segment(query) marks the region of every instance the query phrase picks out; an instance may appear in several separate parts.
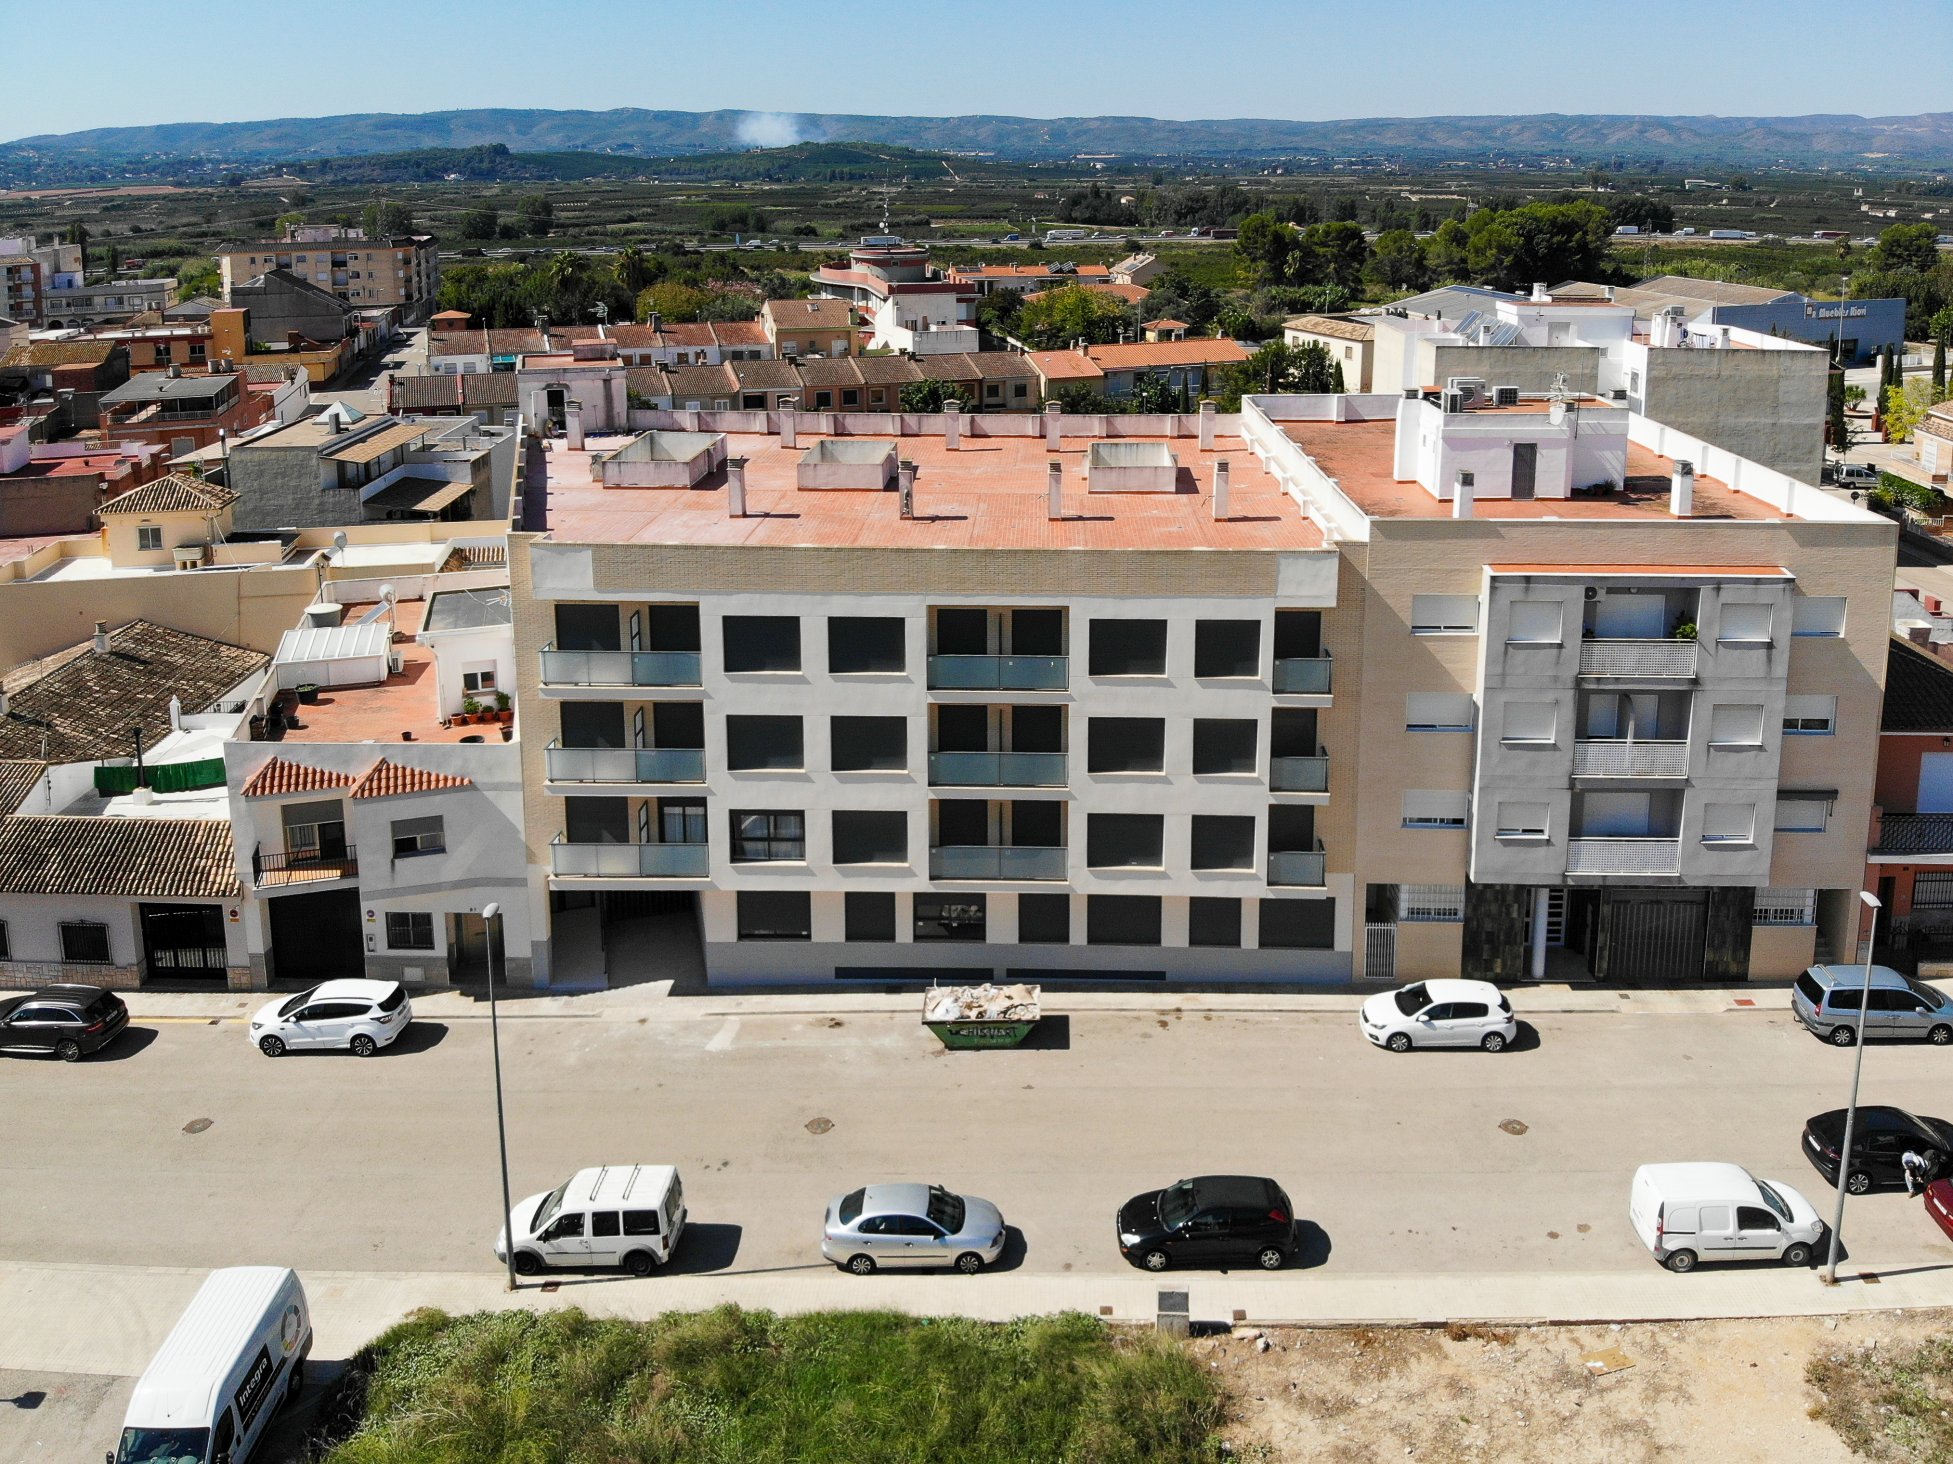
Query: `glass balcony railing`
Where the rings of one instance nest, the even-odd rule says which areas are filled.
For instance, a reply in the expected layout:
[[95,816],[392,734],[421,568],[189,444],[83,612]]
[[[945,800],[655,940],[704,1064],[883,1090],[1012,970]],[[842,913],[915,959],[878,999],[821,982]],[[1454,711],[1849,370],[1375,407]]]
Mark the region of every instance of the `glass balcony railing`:
[[1274,663],[1273,691],[1279,694],[1300,694],[1329,695],[1332,687],[1332,658],[1325,656],[1320,657],[1277,659]]
[[929,755],[931,785],[981,787],[1064,787],[1067,782],[1067,754],[1039,752],[936,752]]
[[704,782],[704,757],[702,748],[565,748],[553,743],[545,749],[547,777],[550,781],[659,784],[695,784]]
[[1314,851],[1271,851],[1268,856],[1268,883],[1272,886],[1323,887],[1326,877],[1326,853],[1320,850]]
[[1274,791],[1293,792],[1327,792],[1329,758],[1325,755],[1310,756],[1270,757],[1270,786]]
[[1051,656],[932,655],[928,663],[928,681],[930,689],[953,690],[1064,690],[1068,684],[1068,656]]
[[700,685],[701,658],[699,652],[639,652],[619,650],[561,650],[546,646],[540,653],[542,685],[667,687]]
[[941,880],[1063,880],[1067,873],[1067,849],[1060,847],[999,846],[936,846],[930,850],[930,878]]
[[703,878],[708,874],[709,856],[707,843],[572,843],[559,841],[551,845],[552,872],[559,876],[622,878]]

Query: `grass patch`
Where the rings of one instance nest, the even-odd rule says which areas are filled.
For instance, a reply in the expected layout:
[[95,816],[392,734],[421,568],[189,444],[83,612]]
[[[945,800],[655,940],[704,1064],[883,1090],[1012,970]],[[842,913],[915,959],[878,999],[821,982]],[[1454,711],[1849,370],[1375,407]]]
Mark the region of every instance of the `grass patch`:
[[1815,1357],[1806,1368],[1806,1380],[1819,1396],[1810,1416],[1829,1425],[1853,1452],[1876,1461],[1953,1461],[1953,1338],[1937,1337],[1916,1344],[1872,1347]]
[[580,1311],[415,1314],[361,1351],[327,1410],[327,1433],[316,1456],[331,1464],[903,1464],[954,1459],[960,1464],[1184,1464],[1218,1458],[1223,1403],[1210,1377],[1182,1350],[1152,1335],[1119,1336],[1088,1316],[1069,1314],[1001,1325],[866,1311],[784,1316],[725,1307],[705,1313],[672,1313],[648,1322],[593,1318]]

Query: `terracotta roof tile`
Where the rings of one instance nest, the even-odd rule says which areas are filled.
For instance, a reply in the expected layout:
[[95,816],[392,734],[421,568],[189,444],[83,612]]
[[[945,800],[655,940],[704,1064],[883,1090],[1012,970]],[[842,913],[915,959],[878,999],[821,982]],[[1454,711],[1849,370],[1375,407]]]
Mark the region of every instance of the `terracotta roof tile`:
[[244,798],[260,798],[350,787],[356,781],[350,774],[304,764],[280,757],[273,757],[261,766],[245,783],[240,791]]
[[154,898],[229,898],[238,894],[231,826],[227,821],[134,817],[16,816],[0,819],[0,891],[12,894],[59,895],[111,895]]
[[1203,364],[1233,364],[1246,361],[1251,353],[1232,339],[1197,339],[1154,343],[1149,342],[1087,346],[1086,356],[1104,370],[1127,370]]
[[465,776],[441,773],[426,769],[397,764],[382,758],[354,787],[349,797],[358,800],[380,798],[472,786],[472,779]]
[[35,367],[53,367],[73,365],[100,365],[115,351],[121,348],[118,342],[98,340],[31,342],[15,346],[0,361],[0,366]]
[[209,512],[223,509],[236,501],[237,495],[226,488],[184,474],[172,473],[126,492],[102,504],[97,511],[101,515],[150,514],[176,512]]
[[0,815],[11,814],[40,782],[46,770],[46,764],[31,760],[0,761]]
[[714,335],[720,344],[745,347],[769,344],[769,338],[758,320],[716,322],[713,326]]

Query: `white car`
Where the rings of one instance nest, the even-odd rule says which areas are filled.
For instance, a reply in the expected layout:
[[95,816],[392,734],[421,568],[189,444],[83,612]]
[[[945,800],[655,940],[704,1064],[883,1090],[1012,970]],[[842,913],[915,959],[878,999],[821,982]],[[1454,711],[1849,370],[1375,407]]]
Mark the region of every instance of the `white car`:
[[1406,1052],[1415,1047],[1479,1047],[1492,1052],[1503,1051],[1517,1036],[1517,1024],[1510,1004],[1493,984],[1477,980],[1443,979],[1413,983],[1398,990],[1374,995],[1362,1004],[1359,1021],[1361,1031],[1372,1043],[1395,1052]]
[[250,1023],[250,1041],[268,1056],[277,1057],[289,1051],[312,1049],[346,1049],[364,1058],[395,1042],[411,1023],[413,1009],[400,982],[360,979],[339,979],[326,982],[307,991],[267,1004],[256,1013]]

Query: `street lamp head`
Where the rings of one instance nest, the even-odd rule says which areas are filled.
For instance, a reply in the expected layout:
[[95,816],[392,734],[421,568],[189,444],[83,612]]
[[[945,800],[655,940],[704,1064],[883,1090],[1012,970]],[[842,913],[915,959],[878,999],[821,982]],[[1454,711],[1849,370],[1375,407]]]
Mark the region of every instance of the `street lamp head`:
[[482,915],[483,920],[493,920],[499,917],[501,913],[499,902],[491,902],[483,908]]
[[1882,907],[1882,903],[1875,894],[1867,890],[1861,890],[1858,895],[1863,904],[1870,908],[1875,909]]

